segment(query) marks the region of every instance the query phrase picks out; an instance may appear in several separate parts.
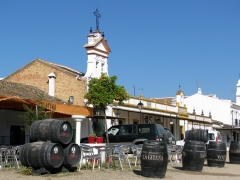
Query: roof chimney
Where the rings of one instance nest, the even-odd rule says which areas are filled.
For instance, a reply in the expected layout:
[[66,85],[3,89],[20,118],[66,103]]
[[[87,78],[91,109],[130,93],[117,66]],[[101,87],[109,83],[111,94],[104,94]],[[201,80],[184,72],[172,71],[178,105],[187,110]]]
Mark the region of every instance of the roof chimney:
[[49,80],[49,94],[50,96],[54,96],[55,90],[55,81],[56,77],[54,73],[50,73],[48,76]]

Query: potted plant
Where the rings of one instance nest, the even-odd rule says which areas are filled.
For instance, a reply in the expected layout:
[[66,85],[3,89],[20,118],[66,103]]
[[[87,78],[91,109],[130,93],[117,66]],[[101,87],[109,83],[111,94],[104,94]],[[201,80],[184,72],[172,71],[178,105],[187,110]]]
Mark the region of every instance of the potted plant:
[[103,143],[103,141],[104,137],[97,137],[95,138],[96,142],[96,143],[101,144],[99,143]]
[[96,134],[94,133],[89,135],[88,136],[88,143],[95,143]]

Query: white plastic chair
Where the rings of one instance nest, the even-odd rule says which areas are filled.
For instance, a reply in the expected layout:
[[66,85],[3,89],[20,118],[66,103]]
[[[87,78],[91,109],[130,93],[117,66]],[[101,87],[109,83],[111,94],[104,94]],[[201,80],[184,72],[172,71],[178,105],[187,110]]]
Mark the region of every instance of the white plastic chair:
[[123,171],[122,163],[122,160],[126,161],[127,159],[130,169],[132,170],[130,162],[128,158],[128,153],[130,149],[130,147],[126,145],[122,145],[120,146],[115,148],[115,151],[113,151],[113,154],[109,156],[109,164],[108,168],[109,168],[111,164],[114,160],[118,160],[119,164],[119,169],[120,167]]
[[182,154],[183,146],[173,146],[173,147],[168,149],[168,157],[170,161],[171,165],[175,164],[173,163],[178,163],[182,161]]
[[15,149],[15,153],[18,160],[19,160],[20,156],[20,152],[22,145],[18,146],[16,146]]
[[105,164],[106,166],[105,167],[107,168],[107,163],[110,164],[109,160],[110,162],[110,155],[112,155],[114,150],[115,149],[111,146],[107,146],[104,148],[105,154]]
[[[137,144],[139,145],[135,145],[132,147],[133,153],[133,157],[135,160],[135,168],[138,162],[141,158],[141,156],[143,144]],[[139,164],[140,166],[140,163]]]
[[182,155],[183,147],[185,146],[177,146],[176,152],[177,150],[177,157],[176,155],[177,159],[176,157],[177,162],[180,162],[181,164],[182,160]]
[[94,154],[94,147],[93,147],[86,145],[82,145],[80,146],[81,154],[81,158],[79,164],[79,172],[81,169],[81,167],[83,163],[86,163],[86,168],[87,170],[89,161],[93,163],[92,167],[92,171],[94,171],[95,163],[96,159],[98,162],[98,168],[101,169],[101,154],[97,153],[99,154]]
[[6,163],[9,163],[10,167],[19,168],[18,160],[17,157],[16,153],[17,151],[16,147],[9,147],[11,148],[7,148],[6,157],[5,155],[6,161]]
[[6,160],[7,148],[0,148],[0,169],[5,168],[6,162]]

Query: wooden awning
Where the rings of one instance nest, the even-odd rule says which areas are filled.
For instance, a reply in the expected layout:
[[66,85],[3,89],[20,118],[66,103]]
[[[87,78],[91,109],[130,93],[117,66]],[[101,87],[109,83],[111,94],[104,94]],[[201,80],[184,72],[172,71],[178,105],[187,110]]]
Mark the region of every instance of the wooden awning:
[[56,110],[53,112],[60,113],[70,115],[77,115],[88,116],[92,116],[93,112],[93,108],[91,108],[83,106],[72,105],[66,104],[56,104]]
[[34,103],[32,103],[18,97],[2,96],[0,96],[0,108],[3,109],[19,110],[24,110],[23,105],[24,104],[28,105],[29,106],[35,106]]
[[[91,116],[93,115],[93,109],[88,107],[83,106],[79,106],[70,104],[63,104],[52,102],[43,102],[44,107],[46,107],[48,111],[54,110],[54,117],[71,117],[72,115]],[[21,111],[24,110],[23,105],[24,104],[25,104],[32,107],[33,109],[37,105],[37,101],[35,100],[23,99],[18,97],[0,96],[0,108],[2,109],[21,110]]]

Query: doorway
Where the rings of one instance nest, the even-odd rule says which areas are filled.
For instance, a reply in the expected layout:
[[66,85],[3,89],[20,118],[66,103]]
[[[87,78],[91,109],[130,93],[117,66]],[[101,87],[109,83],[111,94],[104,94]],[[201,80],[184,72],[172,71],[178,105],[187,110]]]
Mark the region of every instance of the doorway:
[[25,143],[25,131],[21,129],[23,129],[23,126],[21,126],[11,125],[10,132],[10,145],[20,145]]
[[180,126],[180,130],[179,128],[180,132],[180,137],[181,139],[179,140],[183,140],[184,138],[184,133],[183,126]]
[[174,129],[174,125],[172,124],[170,124],[170,129],[171,133],[175,136]]

